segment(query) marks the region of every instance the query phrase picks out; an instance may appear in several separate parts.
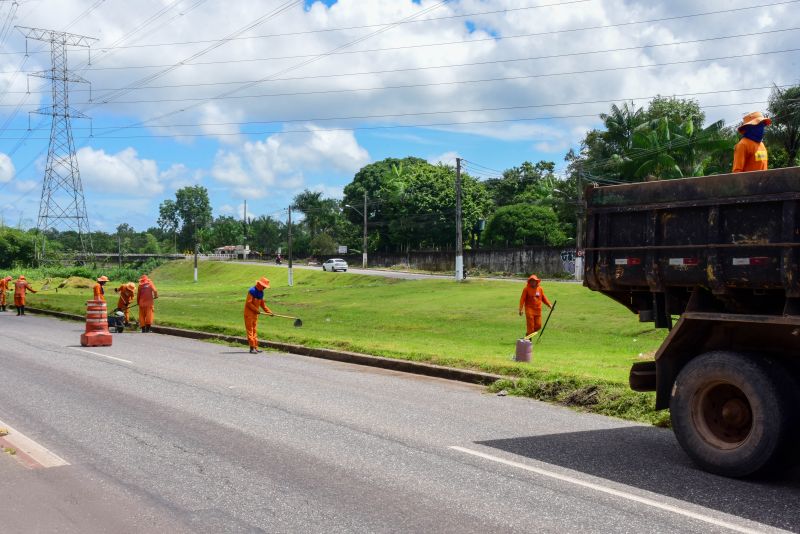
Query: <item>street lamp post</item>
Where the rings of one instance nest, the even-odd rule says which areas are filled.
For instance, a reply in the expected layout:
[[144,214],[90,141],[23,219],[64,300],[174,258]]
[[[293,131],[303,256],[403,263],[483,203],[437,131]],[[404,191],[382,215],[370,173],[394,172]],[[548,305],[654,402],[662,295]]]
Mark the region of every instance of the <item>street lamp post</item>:
[[365,189],[364,194],[364,203],[363,212],[357,208],[349,204],[345,204],[344,206],[352,209],[358,213],[363,216],[363,232],[362,255],[362,268],[366,269],[368,261],[367,250],[368,222],[367,224],[367,192]]

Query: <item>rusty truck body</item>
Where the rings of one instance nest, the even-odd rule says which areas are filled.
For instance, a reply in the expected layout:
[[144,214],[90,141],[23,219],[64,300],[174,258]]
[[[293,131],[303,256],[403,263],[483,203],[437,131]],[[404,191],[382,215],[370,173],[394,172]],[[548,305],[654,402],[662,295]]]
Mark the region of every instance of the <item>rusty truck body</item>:
[[800,247],[800,167],[774,170],[590,188],[586,189],[585,286],[609,296],[639,315],[640,322],[654,321],[656,327],[670,329],[654,360],[633,364],[629,384],[636,391],[656,391],[656,409],[670,409],[673,428],[680,445],[697,464],[709,471],[728,476],[744,476],[767,470],[795,457],[800,427]]

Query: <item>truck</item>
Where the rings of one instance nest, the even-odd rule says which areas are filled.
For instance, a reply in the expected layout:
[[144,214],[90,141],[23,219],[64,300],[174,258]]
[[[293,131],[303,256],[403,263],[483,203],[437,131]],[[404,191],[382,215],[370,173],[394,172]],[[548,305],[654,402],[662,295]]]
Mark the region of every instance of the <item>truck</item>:
[[708,471],[729,477],[744,477],[778,469],[797,458],[800,408],[800,167],[608,186],[589,186],[585,191],[584,285],[611,298],[638,315],[639,319],[669,331],[653,360],[634,362],[628,377],[634,391],[655,392],[655,409],[669,409],[672,427],[679,444],[696,464]]

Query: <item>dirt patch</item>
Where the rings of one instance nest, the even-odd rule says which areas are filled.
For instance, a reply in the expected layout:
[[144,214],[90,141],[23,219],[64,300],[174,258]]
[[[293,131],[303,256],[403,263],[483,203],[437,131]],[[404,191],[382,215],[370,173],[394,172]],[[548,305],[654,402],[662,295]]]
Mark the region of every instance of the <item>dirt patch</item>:
[[91,280],[87,278],[73,276],[68,278],[61,282],[58,286],[59,289],[70,288],[85,289],[89,289],[94,287],[95,281]]
[[591,385],[574,391],[570,393],[563,399],[562,404],[569,406],[589,406],[598,404],[599,387],[595,385]]

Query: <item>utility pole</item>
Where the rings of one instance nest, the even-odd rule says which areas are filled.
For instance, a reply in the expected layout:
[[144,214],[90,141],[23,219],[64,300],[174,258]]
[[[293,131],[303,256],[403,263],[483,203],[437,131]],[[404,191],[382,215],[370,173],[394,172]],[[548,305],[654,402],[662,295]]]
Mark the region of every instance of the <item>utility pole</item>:
[[576,226],[576,246],[575,269],[575,277],[576,281],[582,281],[584,272],[584,218],[585,214],[583,189],[580,175],[577,175],[578,196],[576,210],[577,217]]
[[118,266],[121,271],[122,267],[122,262],[121,243],[121,236],[118,228]]
[[367,204],[368,194],[365,186],[364,195],[363,224],[363,233],[362,256],[362,268],[366,270],[368,263],[368,254],[367,249],[368,243],[367,208]]
[[44,29],[16,26],[26,38],[26,52],[28,39],[50,43],[52,69],[35,73],[29,75],[50,80],[52,105],[38,109],[34,113],[52,116],[50,139],[41,195],[37,227],[42,238],[40,253],[45,257],[46,235],[48,230],[59,227],[74,231],[78,234],[82,253],[91,252],[92,246],[84,195],[71,128],[71,119],[88,117],[68,104],[70,83],[90,83],[86,80],[68,69],[68,47],[89,47],[95,39],[85,36]]
[[293,268],[292,245],[292,224],[291,220],[292,206],[290,205],[288,209],[288,285],[293,288]]
[[198,282],[198,261],[199,247],[199,243],[195,242],[194,253],[194,283]]
[[[244,229],[244,241],[243,245],[246,249],[248,242],[248,231],[247,208],[247,201],[248,200],[244,199],[244,211],[243,215],[244,215],[243,221]],[[244,259],[248,259],[247,258],[243,249],[243,255]]]
[[455,273],[456,281],[462,281],[464,278],[463,247],[462,224],[462,212],[461,189],[461,158],[456,158],[456,180],[455,184],[456,204],[456,238],[455,261]]

